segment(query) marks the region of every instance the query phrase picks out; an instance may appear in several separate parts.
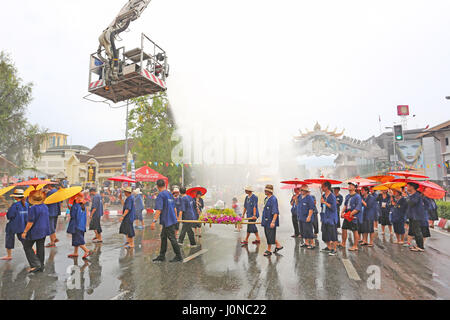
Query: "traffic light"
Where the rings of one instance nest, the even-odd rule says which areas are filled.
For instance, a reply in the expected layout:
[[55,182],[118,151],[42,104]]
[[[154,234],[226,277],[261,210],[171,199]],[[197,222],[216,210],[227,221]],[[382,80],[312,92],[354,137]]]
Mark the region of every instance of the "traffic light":
[[404,139],[402,127],[402,125],[394,125],[394,137],[395,141],[403,141]]

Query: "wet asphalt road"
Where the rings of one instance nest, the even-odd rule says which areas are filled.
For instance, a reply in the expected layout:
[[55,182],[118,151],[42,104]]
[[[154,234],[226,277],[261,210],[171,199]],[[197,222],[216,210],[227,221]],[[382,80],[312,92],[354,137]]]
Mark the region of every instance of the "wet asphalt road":
[[[337,256],[332,257],[320,252],[301,248],[299,240],[291,239],[292,230],[290,215],[281,216],[281,226],[278,230],[277,237],[285,248],[280,253],[269,258],[262,256],[265,249],[265,238],[260,246],[249,244],[248,248],[241,248],[239,241],[245,236],[245,232],[234,233],[234,226],[205,225],[200,248],[191,249],[187,247],[187,238],[183,250],[184,257],[194,257],[185,263],[155,263],[151,261],[159,252],[159,230],[151,231],[149,227],[151,219],[149,215],[145,218],[147,226],[144,230],[136,230],[135,250],[123,249],[124,237],[118,234],[119,225],[118,216],[104,217],[102,221],[104,244],[92,244],[93,232],[86,232],[87,247],[96,252],[85,262],[80,258],[68,259],[66,255],[72,251],[70,235],[66,234],[67,222],[61,216],[58,223],[57,234],[60,241],[56,248],[46,249],[46,270],[42,273],[28,275],[26,271],[27,264],[22,247],[17,241],[12,261],[0,261],[0,299],[201,299],[450,299],[450,236],[434,231],[426,244],[426,253],[412,253],[407,248],[392,243],[393,238],[379,234],[374,248],[365,247],[356,253],[340,250]],[[367,268],[372,265],[379,266],[381,273],[380,289],[369,289],[367,285]],[[71,269],[78,271],[73,274],[79,281],[67,284]],[[4,256],[4,232],[1,233],[0,250]],[[0,217],[0,228],[4,231],[5,217]],[[174,256],[169,243],[168,260]],[[319,241],[320,247],[324,247],[323,241]]]

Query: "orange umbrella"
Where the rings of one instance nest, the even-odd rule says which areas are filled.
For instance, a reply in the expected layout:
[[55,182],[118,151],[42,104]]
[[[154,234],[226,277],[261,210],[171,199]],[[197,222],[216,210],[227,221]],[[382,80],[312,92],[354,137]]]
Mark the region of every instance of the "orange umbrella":
[[442,199],[445,195],[446,191],[442,187],[437,184],[430,181],[410,181],[417,183],[419,186],[419,191],[429,198],[434,199]]
[[400,188],[405,186],[406,184],[406,182],[386,182],[373,188],[374,190],[381,191],[393,189],[400,189]]
[[310,179],[306,179],[303,181],[310,183],[322,184],[323,183],[327,181],[331,183],[329,184],[340,184],[343,182],[341,181],[332,179],[324,178],[322,175],[320,178]]
[[367,179],[375,181],[380,183],[384,183],[389,182],[395,179],[395,177],[394,176],[386,175],[379,175],[375,176],[372,176],[367,178]]
[[41,180],[37,178],[33,178],[33,179],[26,181],[20,182],[13,185],[16,186],[34,186],[52,184],[58,184],[57,182],[53,182],[44,180]]

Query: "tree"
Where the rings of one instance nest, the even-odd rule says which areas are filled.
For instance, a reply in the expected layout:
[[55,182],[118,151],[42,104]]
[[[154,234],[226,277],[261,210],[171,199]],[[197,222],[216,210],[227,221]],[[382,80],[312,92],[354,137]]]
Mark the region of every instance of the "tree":
[[7,172],[12,173],[16,171],[20,172],[25,168],[27,159],[34,161],[38,159],[40,155],[40,146],[44,138],[46,132],[37,126],[29,123],[26,117],[27,108],[32,99],[32,83],[23,84],[21,79],[18,75],[18,71],[8,55],[0,51],[0,155],[4,157],[16,165],[18,169],[9,168],[5,168]]
[[[176,125],[168,99],[167,94],[165,92],[150,96],[140,97],[133,100],[134,106],[129,113],[129,123],[130,135],[133,140],[132,152],[136,155],[136,169],[150,161],[150,165],[154,162],[163,163],[163,166],[154,167],[154,169],[169,178],[170,184],[179,184],[181,176],[181,166],[177,167],[176,165],[172,166],[171,154],[174,147],[181,142],[177,141],[172,141],[172,136],[176,129]],[[189,173],[185,169],[185,184],[188,179]],[[165,166],[167,162],[170,166]]]

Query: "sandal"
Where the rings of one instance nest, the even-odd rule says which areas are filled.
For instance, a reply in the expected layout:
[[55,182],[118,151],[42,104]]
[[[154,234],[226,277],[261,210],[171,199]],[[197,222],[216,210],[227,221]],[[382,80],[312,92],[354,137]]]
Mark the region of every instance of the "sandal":
[[68,258],[75,258],[79,256],[76,254],[70,254],[69,253]]
[[9,261],[12,260],[12,257],[6,256],[1,258],[0,259],[1,260]]
[[44,247],[49,248],[55,247],[57,246],[53,243],[54,244],[50,243],[48,244]]
[[259,244],[262,242],[259,240],[255,240],[251,243],[254,244]]
[[82,258],[83,259],[88,259],[86,258],[92,254],[92,251],[88,251],[87,254],[86,252]]
[[272,252],[271,252],[267,250],[266,250],[264,254],[264,256],[268,256],[272,255]]
[[314,248],[310,245],[306,245],[306,249],[311,249]]
[[372,244],[367,244],[368,247],[374,247],[374,245]]
[[350,248],[347,250],[352,251],[358,251],[358,248]]
[[283,246],[279,248],[275,248],[274,253],[276,253],[284,248]]

